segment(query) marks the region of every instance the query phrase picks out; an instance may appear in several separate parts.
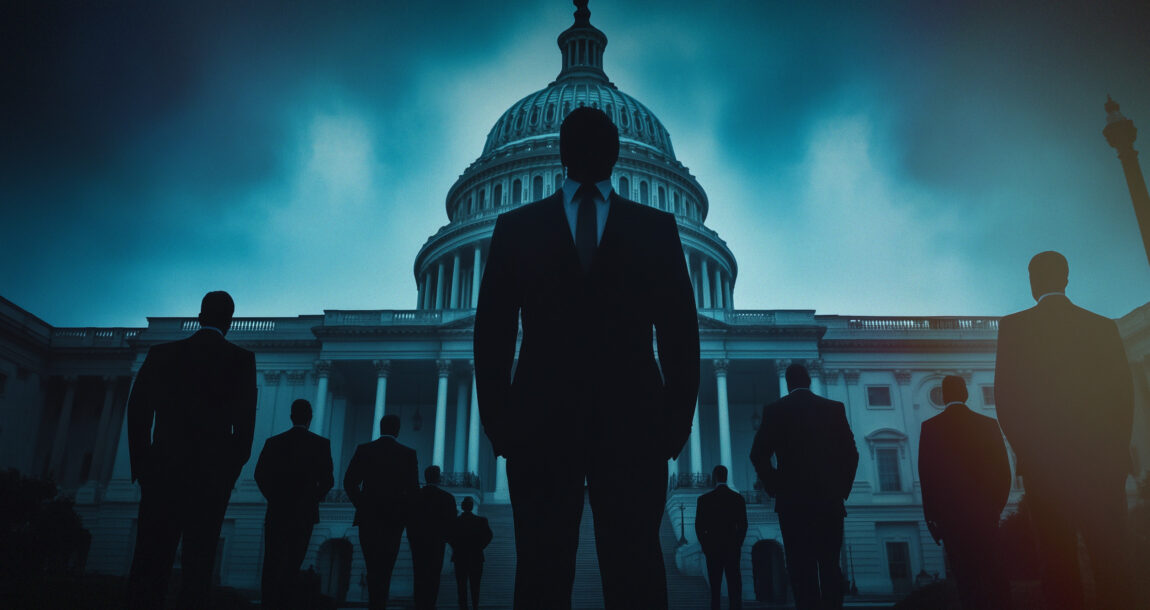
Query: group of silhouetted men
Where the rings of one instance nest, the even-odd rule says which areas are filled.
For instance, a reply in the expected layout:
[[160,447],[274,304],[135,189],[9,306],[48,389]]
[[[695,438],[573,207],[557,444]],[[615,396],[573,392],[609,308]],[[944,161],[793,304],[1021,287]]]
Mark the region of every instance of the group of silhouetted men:
[[[570,609],[584,493],[589,496],[606,608],[631,610],[667,608],[666,575],[660,541],[669,458],[678,458],[690,433],[700,380],[699,318],[674,216],[620,197],[609,180],[619,153],[619,133],[606,113],[579,106],[560,125],[560,154],[567,178],[554,195],[498,216],[479,293],[473,338],[480,419],[496,455],[506,457],[517,557],[513,606],[518,610]],[[1122,554],[1133,388],[1115,323],[1076,307],[1065,297],[1067,262],[1057,253],[1042,253],[1030,265],[1036,306],[1000,322],[995,392],[999,421],[1018,458],[1042,554],[1047,608],[1082,608],[1076,533],[1083,535],[1103,608],[1129,609],[1129,571]],[[226,292],[212,292],[203,300],[200,331],[184,340],[152,347],[137,377],[128,408],[132,474],[142,491],[129,598],[133,607],[160,608],[178,542],[183,540],[181,601],[191,608],[205,605],[218,536],[232,487],[250,453],[256,416],[255,355],[224,340],[235,307]],[[845,582],[839,563],[847,498],[851,492],[859,456],[843,403],[814,395],[807,369],[795,364],[786,369],[787,394],[766,406],[749,456],[765,491],[774,498],[797,609],[842,607]],[[434,607],[446,542],[453,545],[461,608],[477,602],[483,554],[492,532],[467,498],[457,518],[453,496],[438,487],[439,468],[427,468],[421,489],[415,451],[398,443],[399,418],[390,414],[380,421],[380,438],[357,448],[342,483],[356,510],[371,607],[384,609],[403,531],[407,531],[414,562],[416,607]],[[924,509],[931,534],[944,545],[967,608],[1005,608],[1009,602],[1000,567],[994,566],[996,526],[1010,487],[1009,465],[996,422],[967,409],[963,379],[948,376],[942,385],[947,410],[923,424],[920,457]],[[318,504],[334,483],[329,441],[307,431],[312,408],[300,399],[291,406],[292,429],[268,440],[256,469],[256,480],[268,500],[263,583],[265,605],[281,607],[292,602],[292,585],[319,517]],[[726,468],[714,471],[720,488],[698,500],[696,529],[708,566],[715,609],[725,573],[732,607],[741,605],[739,558],[747,527],[744,498],[726,487]]]

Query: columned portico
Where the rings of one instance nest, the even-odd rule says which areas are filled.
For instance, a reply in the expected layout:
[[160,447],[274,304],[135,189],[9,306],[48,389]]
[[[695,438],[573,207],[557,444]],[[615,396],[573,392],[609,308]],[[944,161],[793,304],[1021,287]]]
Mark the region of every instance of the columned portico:
[[699,276],[699,285],[701,292],[702,307],[705,309],[712,309],[712,301],[709,289],[708,290],[709,278],[707,262],[705,257],[700,260],[701,269]]
[[446,437],[446,412],[448,385],[448,380],[451,368],[451,360],[436,360],[438,379],[437,398],[436,407],[432,464],[444,469]]
[[452,280],[450,298],[450,309],[458,309],[460,306],[460,292],[462,285],[460,276],[461,272],[461,255],[457,251],[454,256],[452,270]]
[[379,423],[385,414],[386,406],[386,394],[387,384],[390,372],[391,364],[389,360],[377,360],[372,363],[377,375],[376,384],[376,389],[373,414],[373,419],[371,423],[371,440],[377,440],[380,436],[380,432]]
[[776,367],[779,383],[779,391],[780,397],[788,395],[788,387],[785,374],[787,367],[789,367],[792,362],[788,359],[780,359],[776,361]]
[[452,471],[456,473],[463,472],[466,464],[466,445],[468,432],[467,428],[469,403],[468,404],[471,370],[468,374],[458,379],[457,384],[458,389],[454,432],[453,463]]
[[60,414],[56,428],[49,466],[49,476],[58,480],[61,474],[60,470],[67,445],[67,437],[71,421],[71,417],[75,402],[77,378],[71,375],[65,379],[65,392]]
[[471,394],[468,433],[467,466],[467,472],[474,474],[479,474],[479,429],[480,425],[476,381],[474,373],[474,361],[470,361],[469,366],[471,381]]
[[311,428],[315,433],[322,436],[326,435],[326,427],[329,380],[332,363],[326,360],[318,360],[315,364],[315,373],[317,377],[317,386],[316,397],[313,404],[313,422]]
[[730,471],[732,470],[733,461],[731,443],[730,419],[727,386],[727,374],[730,360],[724,359],[715,359],[713,363],[716,380],[717,392],[718,423],[720,454],[720,463]]
[[482,271],[481,264],[482,259],[481,254],[481,248],[477,245],[474,250],[473,273],[471,299],[470,308],[477,308],[478,297],[481,281],[481,275]]
[[441,310],[444,305],[443,292],[444,294],[445,283],[444,272],[445,270],[443,262],[437,264],[436,283],[436,287],[434,301],[436,310]]
[[117,377],[105,376],[103,378],[105,393],[98,423],[94,446],[93,459],[89,473],[89,479],[101,481],[103,472],[105,468],[106,456],[110,452],[106,446],[111,427],[111,415],[117,382]]
[[703,472],[702,457],[701,453],[702,447],[700,429],[700,417],[699,412],[700,406],[699,401],[697,398],[692,419],[692,426],[689,440],[691,453],[690,460],[691,473],[699,473]]

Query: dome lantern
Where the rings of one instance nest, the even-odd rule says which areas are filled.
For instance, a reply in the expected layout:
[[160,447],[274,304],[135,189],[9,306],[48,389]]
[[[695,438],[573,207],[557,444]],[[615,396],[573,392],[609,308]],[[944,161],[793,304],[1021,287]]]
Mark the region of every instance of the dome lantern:
[[588,77],[608,83],[607,77],[602,67],[603,50],[607,44],[607,38],[605,34],[590,24],[589,18],[591,13],[587,7],[588,0],[573,0],[577,10],[574,13],[575,21],[573,25],[559,35],[557,42],[562,54],[562,70],[556,78],[557,83],[571,78]]

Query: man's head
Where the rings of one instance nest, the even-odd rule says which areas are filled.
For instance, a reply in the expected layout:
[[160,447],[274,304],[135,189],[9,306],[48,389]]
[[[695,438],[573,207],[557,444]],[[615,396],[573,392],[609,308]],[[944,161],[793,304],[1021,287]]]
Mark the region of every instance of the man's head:
[[968,397],[968,391],[965,381],[961,376],[949,375],[942,380],[942,391],[944,403],[959,402],[965,403]]
[[1055,251],[1045,251],[1034,256],[1028,266],[1032,295],[1036,300],[1043,295],[1052,292],[1064,292],[1068,282],[1068,263],[1064,256]]
[[440,467],[436,465],[428,466],[424,471],[424,478],[426,483],[438,485],[441,479],[441,471]]
[[380,421],[380,431],[381,435],[388,435],[397,437],[400,429],[400,420],[399,416],[393,414],[389,414],[382,417]]
[[726,466],[720,464],[714,467],[712,474],[713,479],[716,484],[726,484],[728,477],[728,470]]
[[807,368],[801,364],[790,364],[785,371],[785,378],[789,391],[793,391],[797,389],[804,388],[809,389],[811,385],[811,379]]
[[234,303],[230,295],[224,291],[214,291],[206,294],[202,299],[201,310],[198,317],[201,326],[208,326],[218,328],[222,333],[226,334],[230,326],[234,312]]
[[313,416],[312,406],[309,401],[301,398],[293,401],[290,410],[290,419],[294,425],[309,426]]
[[462,511],[470,513],[474,507],[474,503],[471,497],[465,497],[461,502],[461,507]]
[[607,115],[598,109],[584,106],[576,108],[567,115],[560,128],[560,152],[562,165],[567,168],[567,175],[570,179],[583,183],[593,183],[609,179],[613,168],[618,158],[620,148],[618,130]]

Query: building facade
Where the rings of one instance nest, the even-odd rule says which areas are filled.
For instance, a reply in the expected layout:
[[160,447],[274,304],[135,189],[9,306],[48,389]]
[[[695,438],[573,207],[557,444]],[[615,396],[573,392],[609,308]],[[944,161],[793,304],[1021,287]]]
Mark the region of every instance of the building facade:
[[[622,151],[611,182],[619,194],[676,215],[698,307],[701,334],[702,384],[689,443],[670,469],[666,518],[683,539],[673,570],[698,576],[705,572],[692,529],[695,500],[715,464],[729,467],[731,485],[749,498],[750,526],[744,550],[744,598],[754,598],[756,577],[763,597],[783,596],[781,535],[770,503],[757,488],[748,456],[763,406],[784,391],[783,370],[793,361],[807,364],[815,392],[844,402],[861,458],[848,506],[843,559],[845,572],[862,594],[899,594],[911,588],[917,576],[946,574],[941,549],[933,544],[923,521],[917,467],[919,425],[942,409],[941,377],[957,373],[968,381],[971,409],[995,417],[993,386],[996,317],[869,317],[818,314],[811,310],[736,309],[732,300],[738,270],[733,252],[705,223],[710,203],[703,188],[675,156],[667,130],[647,108],[612,84],[601,67],[607,37],[591,25],[585,5],[575,13],[575,24],[559,35],[562,64],[555,82],[513,104],[495,123],[480,155],[446,193],[447,224],[429,238],[414,259],[415,308],[408,310],[332,310],[290,318],[239,317],[227,337],[256,353],[259,391],[255,445],[228,505],[217,569],[221,585],[258,590],[265,504],[253,480],[254,459],[266,438],[289,428],[289,406],[295,398],[309,398],[315,407],[312,430],[330,438],[337,484],[323,505],[305,565],[316,565],[326,590],[360,599],[363,561],[341,477],[357,445],[374,439],[382,414],[401,416],[401,441],[417,450],[420,466],[440,465],[454,494],[473,496],[484,512],[507,502],[505,464],[494,456],[479,423],[472,363],[472,329],[479,282],[497,214],[550,194],[563,183],[557,136],[562,118],[576,106],[593,106],[606,112],[619,127]],[[130,480],[124,411],[132,380],[151,345],[185,337],[199,327],[194,318],[150,318],[143,328],[56,328],[0,298],[0,466],[54,479],[74,497],[93,539],[87,566],[89,570],[126,575],[134,542],[138,489]],[[1150,307],[1149,303],[1119,320],[1139,392],[1133,453],[1138,473],[1150,469]],[[392,591],[411,592],[410,563],[402,553]]]

